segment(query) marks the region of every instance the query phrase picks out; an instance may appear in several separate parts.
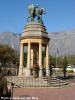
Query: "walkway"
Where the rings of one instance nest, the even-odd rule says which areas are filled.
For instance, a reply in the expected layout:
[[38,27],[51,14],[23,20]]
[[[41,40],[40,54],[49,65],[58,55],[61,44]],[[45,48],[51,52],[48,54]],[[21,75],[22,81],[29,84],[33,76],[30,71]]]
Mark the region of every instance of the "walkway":
[[[14,94],[13,92],[14,97],[21,97],[20,99],[16,99],[16,100],[75,100],[75,86],[71,86],[73,87],[59,88],[23,88],[25,89],[19,88],[14,88],[13,90]],[[24,99],[22,97],[26,97]],[[33,99],[32,98],[33,96]],[[38,96],[38,99],[37,98]]]

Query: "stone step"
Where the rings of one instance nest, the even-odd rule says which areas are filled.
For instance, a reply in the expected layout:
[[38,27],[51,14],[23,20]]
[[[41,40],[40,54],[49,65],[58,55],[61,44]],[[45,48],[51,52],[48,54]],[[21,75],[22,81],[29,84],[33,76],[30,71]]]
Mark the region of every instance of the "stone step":
[[11,82],[9,83],[13,82],[15,86],[26,87],[57,87],[61,86],[66,85],[69,83],[62,80],[58,79],[54,77],[50,78],[51,77],[41,77],[37,78],[31,77],[22,77],[14,76],[16,77],[11,76],[13,77],[9,77],[8,76],[7,81]]
[[56,82],[58,83],[49,83],[47,84],[54,85],[58,85],[56,84],[62,85],[66,84],[64,85],[68,84],[68,82],[60,83]]

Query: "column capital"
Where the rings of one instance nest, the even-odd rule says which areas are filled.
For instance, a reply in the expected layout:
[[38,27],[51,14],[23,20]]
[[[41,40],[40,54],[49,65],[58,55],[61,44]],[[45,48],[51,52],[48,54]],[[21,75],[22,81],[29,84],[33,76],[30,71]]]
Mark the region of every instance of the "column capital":
[[42,40],[38,42],[40,43],[38,44],[42,44]]
[[28,40],[28,44],[31,44],[31,42],[32,41]]
[[24,46],[24,43],[21,43],[21,46]]

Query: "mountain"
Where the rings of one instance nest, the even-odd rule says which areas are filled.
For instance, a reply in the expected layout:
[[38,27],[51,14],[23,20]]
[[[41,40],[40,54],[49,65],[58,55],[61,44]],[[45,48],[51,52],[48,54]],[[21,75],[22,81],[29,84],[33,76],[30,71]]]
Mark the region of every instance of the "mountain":
[[[56,51],[58,47],[58,55],[61,56],[67,55],[67,56],[71,55],[75,55],[75,29],[71,30],[57,32],[49,32],[49,34],[48,34],[50,38],[49,51],[51,55],[56,56]],[[21,34],[19,33],[16,34],[12,32],[1,32],[0,35],[0,44],[7,44],[12,47],[18,50],[20,49],[20,40]]]
[[57,49],[56,51],[57,47],[58,49],[58,55],[61,56],[67,55],[65,56],[71,55],[75,55],[75,28],[74,30],[70,30],[57,32],[50,32],[49,35],[50,39],[51,37],[50,44],[50,53],[55,56],[56,54]]
[[17,50],[21,49],[20,48],[20,40],[21,34],[19,33],[16,34],[12,32],[1,32],[0,35],[0,44],[6,44],[16,49]]

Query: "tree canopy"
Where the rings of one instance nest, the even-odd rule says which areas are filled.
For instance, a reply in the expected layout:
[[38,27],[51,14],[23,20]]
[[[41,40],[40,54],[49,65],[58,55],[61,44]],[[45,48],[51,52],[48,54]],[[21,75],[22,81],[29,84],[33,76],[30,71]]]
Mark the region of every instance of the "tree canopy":
[[3,67],[11,64],[12,62],[12,64],[16,64],[16,60],[17,62],[19,60],[19,56],[17,51],[7,45],[0,45],[0,63],[1,63]]

